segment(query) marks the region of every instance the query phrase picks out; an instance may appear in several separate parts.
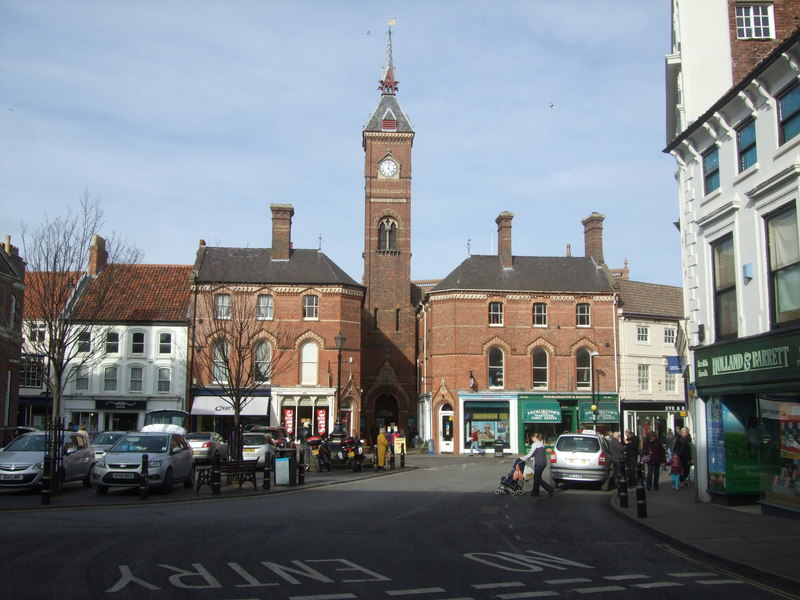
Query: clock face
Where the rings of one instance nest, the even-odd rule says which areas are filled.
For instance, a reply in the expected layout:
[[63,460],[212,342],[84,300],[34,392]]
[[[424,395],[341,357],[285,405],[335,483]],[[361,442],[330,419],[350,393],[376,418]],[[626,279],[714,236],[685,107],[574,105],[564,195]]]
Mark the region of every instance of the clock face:
[[387,159],[382,161],[379,165],[379,173],[385,177],[391,177],[395,175],[397,171],[398,167],[397,163],[391,159]]

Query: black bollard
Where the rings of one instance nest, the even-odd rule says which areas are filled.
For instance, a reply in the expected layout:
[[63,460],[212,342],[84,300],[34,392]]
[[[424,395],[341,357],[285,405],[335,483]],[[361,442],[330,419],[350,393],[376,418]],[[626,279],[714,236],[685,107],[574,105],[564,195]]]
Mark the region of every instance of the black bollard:
[[221,476],[220,457],[219,453],[215,453],[213,457],[212,464],[211,482],[212,492],[213,495],[221,495]]
[[271,481],[270,455],[265,455],[265,463],[264,468],[262,485],[262,489],[266,491],[270,490]]
[[149,472],[149,455],[145,453],[142,457],[141,475],[140,479],[139,494],[139,500],[147,500],[149,495],[149,488],[148,484]]
[[302,460],[298,462],[298,474],[297,481],[298,485],[302,485],[304,484],[305,472],[305,465],[304,465]]
[[394,470],[395,468],[395,455],[393,451],[392,450],[389,460],[389,466],[390,470]]
[[52,462],[50,453],[48,448],[48,450],[45,454],[43,468],[41,496],[41,505],[50,505],[51,500],[52,470]]
[[636,469],[636,490],[637,516],[640,518],[647,518],[646,495],[643,468],[645,466],[639,462]]
[[400,460],[400,467],[403,468],[405,467],[405,445],[401,445]]
[[628,508],[628,486],[625,462],[623,458],[619,463],[618,478],[618,495],[621,508]]

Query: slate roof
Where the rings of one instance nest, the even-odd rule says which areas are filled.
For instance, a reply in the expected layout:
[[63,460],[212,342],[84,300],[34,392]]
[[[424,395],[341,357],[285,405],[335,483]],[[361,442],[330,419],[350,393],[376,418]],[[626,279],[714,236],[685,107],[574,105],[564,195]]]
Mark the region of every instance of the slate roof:
[[335,284],[362,287],[321,251],[309,249],[292,249],[288,260],[271,260],[271,249],[214,247],[202,246],[198,252],[193,270],[197,275],[197,283],[220,283],[314,285],[322,285]]
[[405,133],[413,133],[414,130],[409,118],[400,106],[395,95],[382,95],[378,105],[369,118],[364,127],[365,132],[382,132],[382,120],[388,109],[392,111],[397,119],[396,132]]
[[74,314],[76,319],[87,318],[87,308],[97,296],[107,291],[110,295],[102,301],[102,311],[91,319],[101,322],[186,322],[190,295],[189,274],[192,266],[181,265],[107,264],[95,279],[91,280],[78,302]]
[[612,293],[614,289],[604,270],[598,267],[591,258],[581,257],[539,257],[513,256],[512,269],[504,269],[500,257],[496,255],[475,255],[468,258],[430,290],[431,293],[453,290],[531,291],[555,293],[559,292],[586,293]]
[[618,280],[619,290],[620,306],[625,314],[658,317],[667,317],[675,319],[683,318],[684,314],[683,305],[683,291],[680,287],[626,280]]

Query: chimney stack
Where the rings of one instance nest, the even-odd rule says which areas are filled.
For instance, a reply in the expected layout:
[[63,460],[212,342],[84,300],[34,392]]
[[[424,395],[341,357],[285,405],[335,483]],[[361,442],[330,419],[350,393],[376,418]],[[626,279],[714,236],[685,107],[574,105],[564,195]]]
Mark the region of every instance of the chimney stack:
[[598,265],[604,264],[603,249],[603,222],[606,216],[596,212],[592,212],[589,216],[582,220],[584,227],[585,256],[593,258]]
[[495,219],[498,227],[498,253],[501,259],[502,265],[504,269],[510,269],[513,267],[512,252],[512,237],[511,230],[514,214],[508,211],[504,211]]
[[291,238],[291,220],[294,213],[293,206],[289,204],[271,204],[270,206],[272,213],[272,239],[271,258],[274,260],[288,260],[292,249]]
[[99,274],[106,265],[108,258],[108,254],[106,248],[106,240],[97,234],[94,234],[89,249],[89,254],[88,275],[93,276]]

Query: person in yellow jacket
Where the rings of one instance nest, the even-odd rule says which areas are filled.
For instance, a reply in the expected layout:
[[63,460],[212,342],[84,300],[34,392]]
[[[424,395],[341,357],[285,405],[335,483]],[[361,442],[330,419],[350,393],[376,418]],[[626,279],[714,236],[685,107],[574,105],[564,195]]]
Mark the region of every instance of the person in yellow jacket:
[[377,440],[377,464],[378,470],[384,469],[386,464],[386,456],[389,445],[388,439],[386,435],[386,428],[381,426]]

